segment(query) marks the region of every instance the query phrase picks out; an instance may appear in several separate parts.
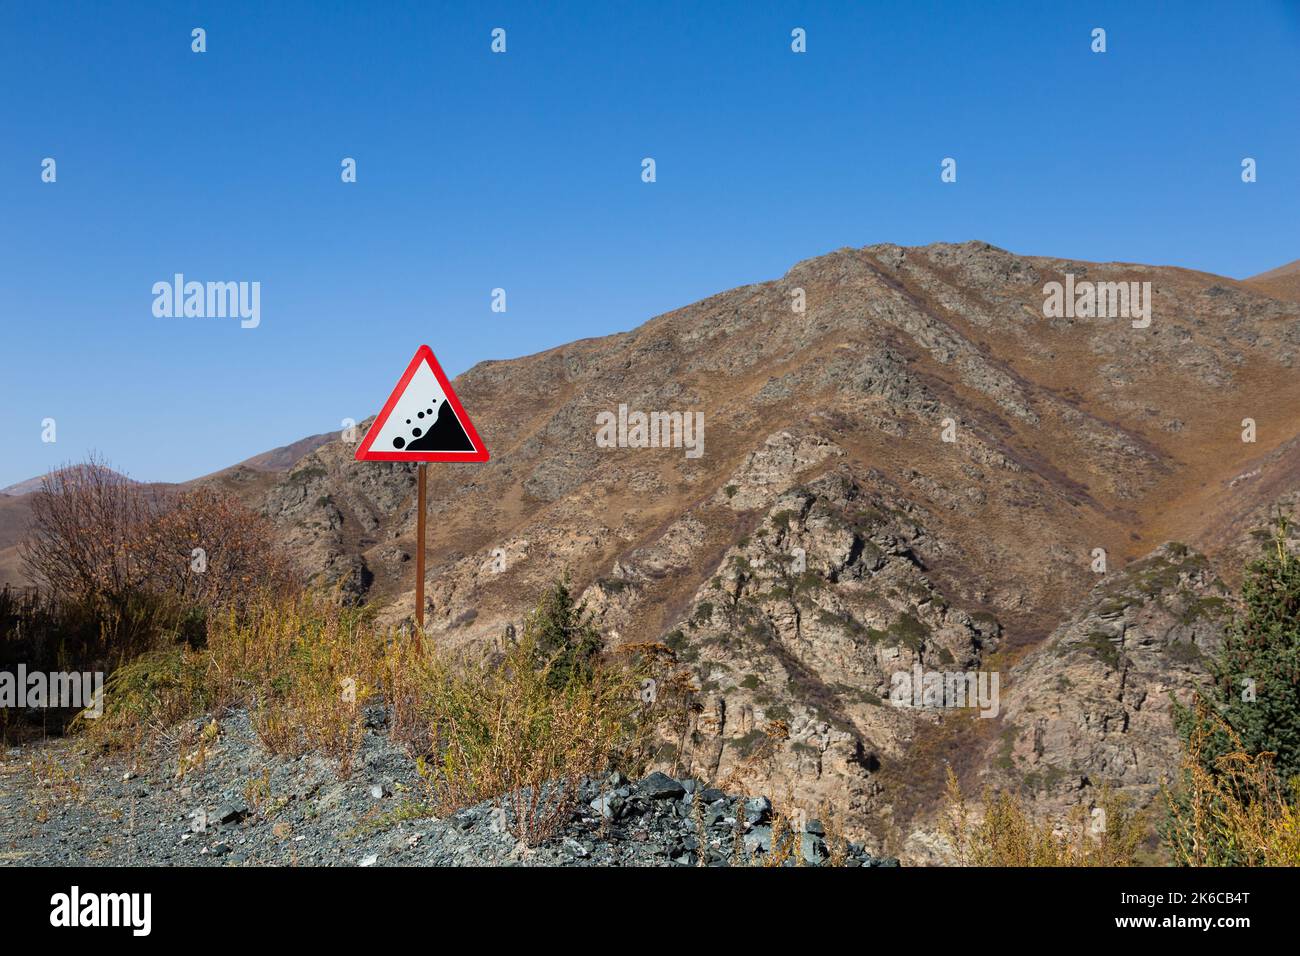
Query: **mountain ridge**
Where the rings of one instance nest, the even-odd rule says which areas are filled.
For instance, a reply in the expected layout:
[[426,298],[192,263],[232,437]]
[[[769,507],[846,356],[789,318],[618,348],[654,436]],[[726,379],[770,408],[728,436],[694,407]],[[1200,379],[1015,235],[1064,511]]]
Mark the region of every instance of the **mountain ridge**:
[[[1109,578],[1152,558],[1168,540],[1205,552],[1228,581],[1262,515],[1299,486],[1300,308],[1236,280],[1179,268],[1019,256],[973,241],[908,248],[889,244],[839,250],[797,263],[779,278],[722,292],[605,338],[576,342],[517,359],[478,363],[454,384],[494,456],[490,463],[431,468],[428,627],[438,642],[464,648],[496,645],[547,580],[567,568],[610,643],[671,639],[696,672],[704,703],[689,744],[672,757],[703,777],[744,776],[768,793],[786,784],[812,800],[842,801],[885,848],[925,858],[935,779],[917,770],[925,744],[944,756],[960,720],[880,706],[892,672],[914,664],[1004,668],[1012,694],[1072,614],[1087,620],[1094,548],[1106,549]],[[221,478],[280,521],[289,542],[347,600],[377,600],[395,624],[412,616],[413,468],[352,462],[350,446],[338,440],[313,451],[266,489],[263,479],[237,470]],[[597,448],[597,414],[628,409],[705,412],[705,455],[694,461],[677,449]],[[1135,330],[1127,319],[1044,317],[1044,285],[1070,274],[1081,282],[1152,282],[1151,328]],[[1151,776],[1167,768],[1168,741],[1149,731],[1113,778],[1149,800]],[[968,774],[1005,776],[986,755],[1006,737],[1018,768],[1035,765],[1018,727],[982,721]],[[1061,771],[1067,781],[1100,776],[1085,763],[1129,744],[1123,741],[1063,749],[1081,764]],[[792,734],[757,768],[756,736],[776,719]],[[1212,639],[1173,622],[1162,639],[1211,651]],[[1139,608],[1129,628],[1167,626]],[[1240,440],[1246,417],[1258,420],[1255,443]],[[796,547],[809,570],[788,571]],[[941,440],[947,420],[957,441]]]
[[1247,278],[1243,282],[1252,288],[1274,297],[1292,301],[1300,301],[1300,260],[1296,260],[1273,269]]
[[[1015,255],[984,242],[845,248],[798,262],[778,278],[729,290],[660,315],[631,330],[472,367],[453,383],[494,457],[484,465],[454,464],[430,468],[427,627],[436,642],[468,650],[497,647],[546,583],[567,570],[610,645],[662,640],[694,671],[701,707],[685,736],[664,746],[663,767],[772,794],[839,806],[872,851],[919,861],[943,855],[933,816],[948,763],[966,780],[1026,788],[1044,812],[1090,796],[1106,781],[1149,804],[1174,752],[1167,716],[1155,702],[1194,687],[1222,629],[1220,608],[1271,507],[1293,507],[1300,489],[1300,304],[1257,285],[1190,269]],[[354,462],[353,445],[336,435],[279,472],[239,465],[200,480],[228,489],[273,518],[316,582],[348,601],[373,601],[394,625],[413,617],[414,468],[405,464]],[[913,668],[1001,673],[1003,705],[997,718],[888,706],[892,678]],[[623,404],[644,411],[704,412],[704,455],[692,460],[679,448],[598,448],[597,416]],[[1079,282],[1151,282],[1151,325],[1136,329],[1127,317],[1045,316],[1044,287],[1069,275]]]

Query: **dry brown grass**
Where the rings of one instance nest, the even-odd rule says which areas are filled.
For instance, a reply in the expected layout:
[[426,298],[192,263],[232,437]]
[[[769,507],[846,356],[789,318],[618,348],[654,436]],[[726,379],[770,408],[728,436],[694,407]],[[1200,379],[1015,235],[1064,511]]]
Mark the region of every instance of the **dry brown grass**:
[[1058,867],[1112,867],[1133,865],[1145,830],[1139,818],[1130,812],[1125,800],[1104,789],[1096,806],[1105,814],[1098,826],[1086,806],[1076,806],[1061,827],[1031,818],[1016,794],[986,788],[982,795],[983,812],[977,820],[966,802],[955,774],[949,769],[947,783],[944,833],[954,850],[958,866]]
[[790,816],[780,811],[775,811],[771,820],[771,845],[769,851],[760,855],[754,853],[750,858],[750,864],[768,868],[804,864],[802,849],[803,832],[794,825]]
[[828,852],[828,856],[825,865],[832,867],[843,867],[848,859],[849,843],[839,811],[830,805],[824,803],[819,812],[819,818],[822,823],[825,832],[824,839]]
[[338,760],[341,773],[347,773],[364,737],[363,702],[377,694],[387,635],[374,629],[366,613],[310,599],[287,602],[264,598],[242,614],[232,609],[209,627],[207,682],[219,707],[246,702],[254,730],[271,753],[296,755],[315,750]]
[[115,671],[105,684],[105,713],[97,720],[79,720],[92,741],[109,748],[135,750],[163,741],[179,750],[178,774],[200,764],[211,741],[196,737],[192,719],[206,713],[219,715],[235,706],[246,706],[258,736],[271,753],[298,755],[312,749],[334,757],[346,773],[365,733],[361,705],[374,691],[385,653],[385,636],[374,629],[363,612],[341,608],[312,597],[285,599],[262,594],[237,611],[234,607],[208,621],[206,645],[196,649],[181,643],[147,653]]
[[[1284,785],[1273,767],[1274,754],[1266,752],[1252,755],[1246,752],[1238,735],[1203,702],[1198,703],[1198,718],[1183,753],[1182,766],[1184,787],[1178,797],[1166,786],[1163,794],[1174,825],[1165,829],[1166,845],[1177,863],[1194,867],[1230,864],[1253,866],[1300,866],[1300,787]],[[1233,749],[1207,766],[1204,758],[1216,733],[1226,735]]]
[[[364,738],[366,702],[388,704],[392,736],[416,755],[430,790],[429,805],[441,814],[485,800],[497,800],[509,829],[530,845],[546,840],[571,813],[582,779],[616,769],[639,774],[652,756],[663,725],[672,729],[686,702],[669,660],[644,650],[568,671],[563,682],[552,678],[557,654],[542,660],[532,627],[497,660],[459,660],[431,646],[421,650],[402,635],[376,628],[365,611],[343,608],[312,596],[287,599],[264,595],[209,619],[206,644],[196,649],[182,643],[144,655],[116,671],[106,683],[102,718],[79,721],[95,744],[136,750],[162,742],[177,749],[179,776],[201,766],[214,742],[208,732],[218,724],[194,719],[245,706],[258,738],[269,752],[286,756],[318,751],[335,759],[342,775],[349,773]],[[662,692],[646,696],[642,684],[650,678]]]
[[639,727],[625,763],[632,770],[639,770],[663,755],[662,742],[668,742],[672,756],[671,775],[676,776],[686,771],[690,749],[690,735],[696,717],[702,708],[698,688],[690,671],[680,666],[675,653],[662,642],[638,642],[619,645],[610,654],[615,667],[634,674],[638,682],[637,691],[641,703],[633,717]]
[[532,846],[550,837],[571,815],[582,779],[617,768],[631,769],[643,759],[651,730],[639,692],[640,672],[630,667],[602,664],[557,684],[551,677],[550,660],[538,667],[536,638],[526,626],[524,635],[499,661],[456,663],[434,653],[415,659],[399,650],[389,665],[404,728],[422,731],[422,772],[432,792],[432,803],[444,812],[490,799],[498,802],[509,830]]

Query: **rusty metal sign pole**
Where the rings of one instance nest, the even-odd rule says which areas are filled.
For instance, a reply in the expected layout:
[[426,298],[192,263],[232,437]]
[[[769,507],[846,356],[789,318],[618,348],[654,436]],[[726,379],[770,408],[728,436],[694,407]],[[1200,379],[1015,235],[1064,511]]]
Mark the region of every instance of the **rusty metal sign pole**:
[[418,466],[417,545],[416,576],[416,617],[415,648],[417,653],[422,653],[422,634],[424,625],[425,551],[426,511],[426,480],[427,464],[421,461]]
[[383,407],[372,423],[354,454],[355,461],[418,462],[415,645],[415,653],[422,653],[422,640],[425,623],[425,601],[427,462],[488,462],[489,454],[436,358],[427,345],[421,345]]

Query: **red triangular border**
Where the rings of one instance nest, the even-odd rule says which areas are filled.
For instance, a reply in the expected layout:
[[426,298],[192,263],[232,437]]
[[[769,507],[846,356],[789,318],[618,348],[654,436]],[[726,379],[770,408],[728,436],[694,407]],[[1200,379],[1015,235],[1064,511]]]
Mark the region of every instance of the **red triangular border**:
[[[489,454],[432,351],[427,345],[421,345],[417,351],[380,412],[366,433],[355,454],[355,460],[381,461],[484,462],[489,461]],[[421,362],[427,362],[470,441],[474,450],[467,452],[435,451],[422,452],[394,451],[372,451],[371,447]]]

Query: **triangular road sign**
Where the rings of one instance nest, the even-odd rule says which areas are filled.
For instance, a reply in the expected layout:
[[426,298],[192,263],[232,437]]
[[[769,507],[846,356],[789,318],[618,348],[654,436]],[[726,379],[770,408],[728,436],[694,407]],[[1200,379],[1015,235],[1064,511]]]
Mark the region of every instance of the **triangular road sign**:
[[421,345],[357,449],[355,460],[437,462],[483,462],[489,460],[489,454],[428,345]]

